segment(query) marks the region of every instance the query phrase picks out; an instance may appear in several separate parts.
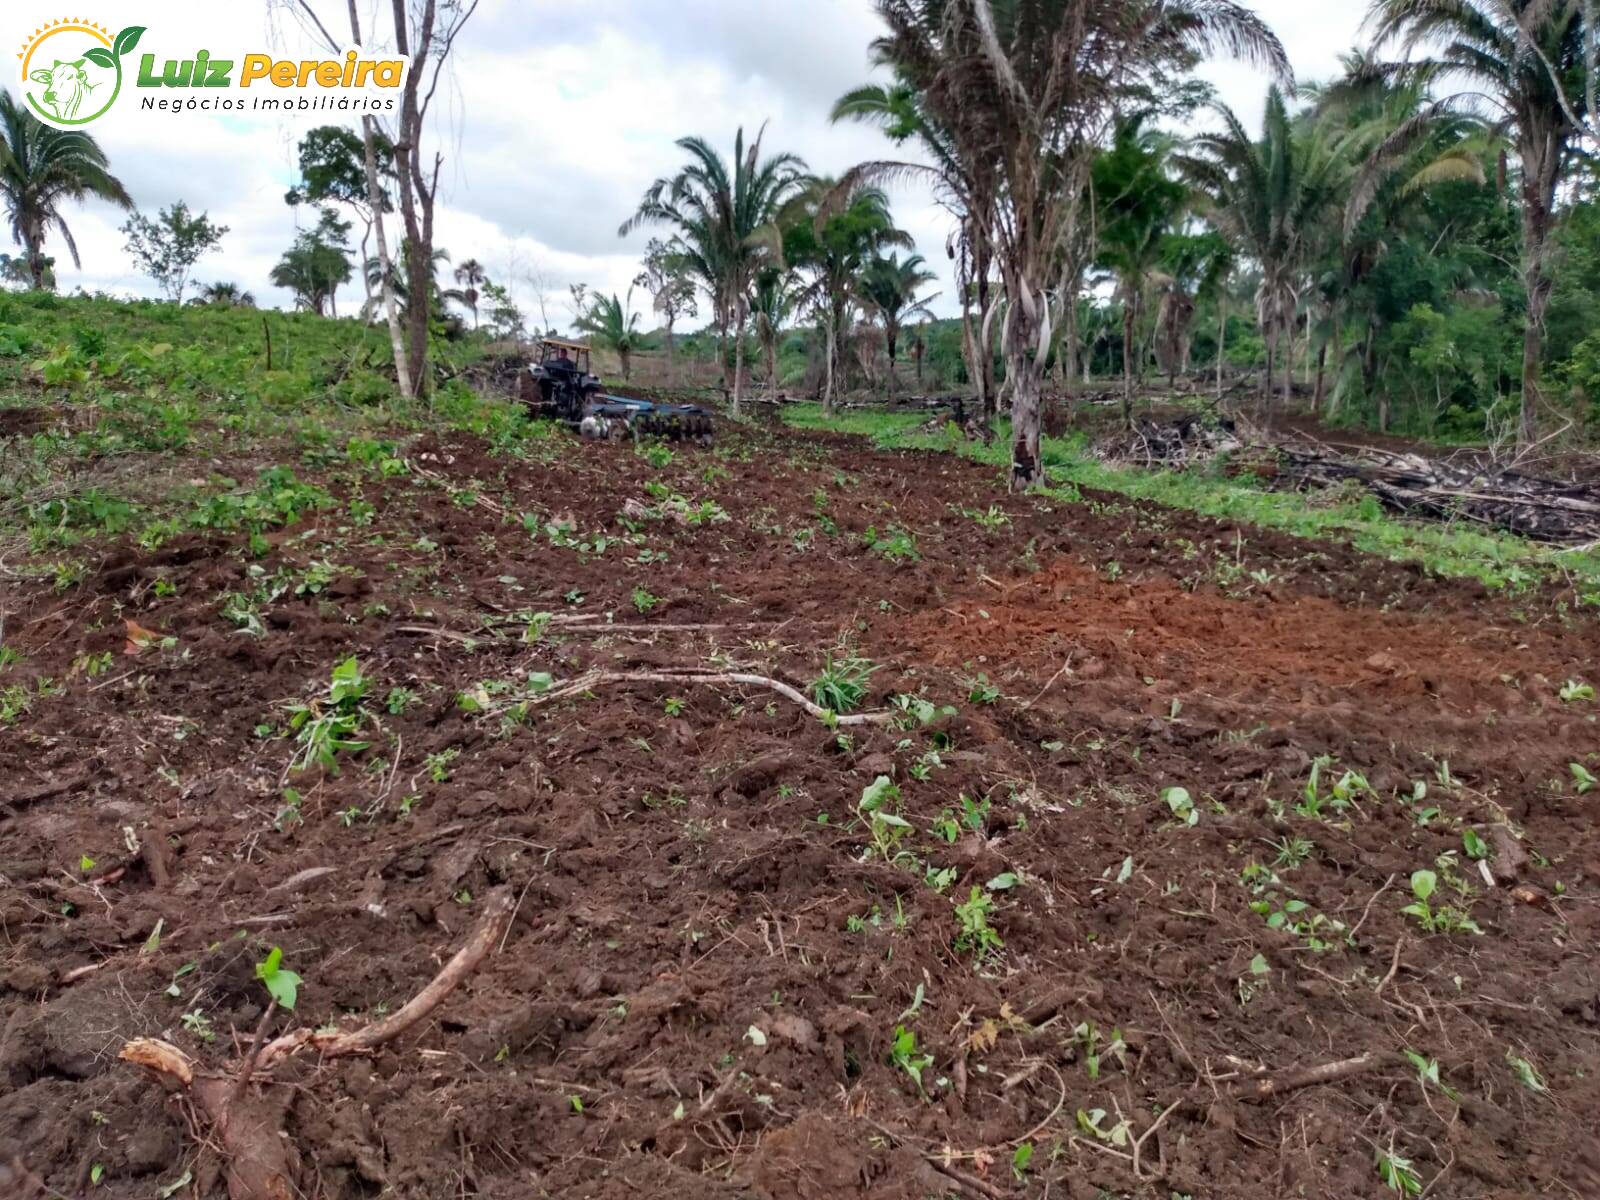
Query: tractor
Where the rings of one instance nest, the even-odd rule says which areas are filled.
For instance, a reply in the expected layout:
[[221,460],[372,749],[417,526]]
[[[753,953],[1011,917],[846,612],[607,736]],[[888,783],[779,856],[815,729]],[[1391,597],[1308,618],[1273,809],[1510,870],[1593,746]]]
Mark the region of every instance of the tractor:
[[606,440],[651,437],[679,441],[688,439],[708,446],[712,437],[712,414],[698,406],[666,404],[609,394],[599,378],[591,372],[591,351],[585,344],[546,337],[536,347],[536,361],[527,367],[519,388],[519,397],[534,415],[565,422],[586,438]]

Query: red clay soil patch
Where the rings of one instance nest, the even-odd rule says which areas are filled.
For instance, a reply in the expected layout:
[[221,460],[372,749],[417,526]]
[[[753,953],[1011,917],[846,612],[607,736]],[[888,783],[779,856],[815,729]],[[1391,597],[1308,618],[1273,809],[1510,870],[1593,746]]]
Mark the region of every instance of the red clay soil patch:
[[1071,561],[1054,563],[1036,575],[992,585],[982,595],[912,616],[901,626],[908,646],[949,667],[981,658],[1044,670],[1072,660],[1067,673],[1079,678],[1119,676],[1173,683],[1228,699],[1250,697],[1314,704],[1335,689],[1375,699],[1431,694],[1448,706],[1465,712],[1486,705],[1508,708],[1525,701],[1510,684],[1523,673],[1559,671],[1560,663],[1532,660],[1516,629],[1460,618],[1392,614],[1379,623],[1371,613],[1319,598],[1267,591],[1238,600],[1210,591],[1190,591],[1156,577],[1131,584],[1107,581],[1104,572]]
[[[304,470],[340,501],[250,552],[242,536],[183,537],[151,552],[124,540],[101,546],[82,585],[0,580],[7,644],[25,656],[0,674],[27,699],[0,742],[0,1191],[145,1200],[191,1173],[188,1195],[224,1195],[223,1165],[191,1111],[117,1053],[129,1038],[166,1038],[208,1069],[233,1072],[267,1004],[254,967],[274,944],[304,980],[294,1015],[271,1029],[363,1026],[393,1013],[437,974],[501,888],[516,899],[504,943],[419,1026],[365,1058],[287,1057],[251,1093],[300,1156],[300,1193],[329,1200],[564,1197],[625,1200],[978,1197],[1379,1197],[1375,1152],[1394,1148],[1436,1197],[1600,1196],[1599,792],[1577,790],[1570,763],[1599,768],[1594,705],[1557,698],[1566,679],[1597,682],[1596,623],[1556,591],[1506,598],[1320,544],[1098,496],[1076,505],[1002,495],[993,472],[947,457],[877,453],[848,440],[732,432],[712,455],[686,450],[661,469],[622,446],[568,443],[551,463],[499,457],[466,436],[413,443],[405,476]],[[842,643],[876,662],[865,707],[921,696],[896,723],[832,729],[765,688],[626,682],[540,704],[538,679],[707,665],[807,683]],[[284,702],[317,700],[347,654],[369,681],[361,741],[332,771],[293,771]],[[1425,868],[1482,934],[1430,932],[1405,913],[1411,872]],[[856,807],[880,774],[900,791],[885,858]],[[898,563],[866,544],[866,530],[910,535],[920,559]],[[1204,576],[1214,562],[1272,577],[1229,596]],[[126,654],[128,619],[177,642]],[[253,631],[228,618],[242,595],[256,605]],[[1406,1049],[1437,1064],[1439,1084],[1421,1078]],[[1188,790],[1194,818],[1165,800],[1168,787]],[[663,490],[701,517],[670,517]]]

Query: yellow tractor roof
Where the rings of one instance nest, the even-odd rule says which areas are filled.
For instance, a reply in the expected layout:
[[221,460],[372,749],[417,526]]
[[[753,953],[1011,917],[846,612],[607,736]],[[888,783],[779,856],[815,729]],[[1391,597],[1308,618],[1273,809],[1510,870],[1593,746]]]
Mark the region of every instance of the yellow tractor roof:
[[586,352],[590,352],[590,346],[584,343],[555,338],[541,338],[544,345]]

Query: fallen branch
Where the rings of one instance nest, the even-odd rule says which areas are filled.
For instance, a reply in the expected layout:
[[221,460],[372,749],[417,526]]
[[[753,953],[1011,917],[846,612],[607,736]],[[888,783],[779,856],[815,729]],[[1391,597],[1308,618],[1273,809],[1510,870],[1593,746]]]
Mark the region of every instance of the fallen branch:
[[535,698],[531,703],[537,705],[581,694],[595,687],[618,683],[645,683],[717,685],[728,686],[737,685],[761,687],[775,692],[803,708],[810,715],[820,720],[829,719],[842,726],[889,723],[898,715],[889,711],[842,715],[837,715],[813,702],[796,688],[784,682],[764,676],[738,672],[718,673],[700,669],[683,668],[646,672],[622,672],[594,671],[575,678]]
[[266,1028],[265,1016],[245,1063],[232,1072],[204,1071],[183,1050],[158,1039],[135,1039],[121,1049],[119,1058],[152,1071],[171,1089],[187,1093],[210,1124],[224,1155],[228,1191],[232,1200],[289,1200],[302,1194],[294,1182],[299,1174],[299,1156],[282,1129],[282,1113],[247,1089],[248,1080],[260,1077],[305,1045],[315,1046],[326,1058],[366,1053],[402,1035],[430,1015],[478,966],[499,941],[509,925],[513,910],[511,889],[503,887],[489,893],[473,934],[444,968],[412,1000],[388,1018],[358,1030],[325,1032],[301,1029],[261,1046],[259,1033]]
[[1358,1057],[1275,1074],[1268,1074],[1240,1082],[1234,1086],[1234,1094],[1237,1099],[1249,1102],[1261,1102],[1298,1089],[1341,1081],[1387,1065],[1394,1056],[1384,1053],[1368,1053]]

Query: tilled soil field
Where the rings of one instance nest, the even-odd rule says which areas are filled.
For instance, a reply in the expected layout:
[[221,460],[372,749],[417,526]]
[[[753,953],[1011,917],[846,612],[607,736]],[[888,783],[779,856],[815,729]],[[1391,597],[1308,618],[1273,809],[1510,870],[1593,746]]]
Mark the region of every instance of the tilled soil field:
[[[1600,1196],[1600,845],[1596,622],[1555,589],[1508,597],[1318,544],[1102,496],[1004,497],[993,472],[949,456],[877,453],[854,441],[749,432],[673,455],[571,441],[544,462],[498,457],[466,434],[419,440],[367,472],[301,470],[338,500],[264,536],[185,533],[152,550],[110,542],[87,577],[62,588],[0,575],[9,706],[0,739],[0,1194],[127,1197],[242,1194],[241,1125],[277,1146],[304,1197],[715,1198],[1129,1197]],[[490,951],[420,1022],[362,1054],[321,1054],[327,1036],[391,1018],[485,927]],[[828,659],[874,663],[854,723],[824,721],[762,678],[810,692]],[[211,1073],[235,1077],[258,1032],[324,1036],[276,1057],[239,1094],[229,1130],[197,1096]],[[179,1047],[199,1071],[190,1089],[118,1057],[138,1037]],[[256,968],[274,945],[301,980],[293,1012],[272,1011]],[[360,682],[340,691],[335,669],[353,656]],[[267,463],[219,463],[241,479]]]

